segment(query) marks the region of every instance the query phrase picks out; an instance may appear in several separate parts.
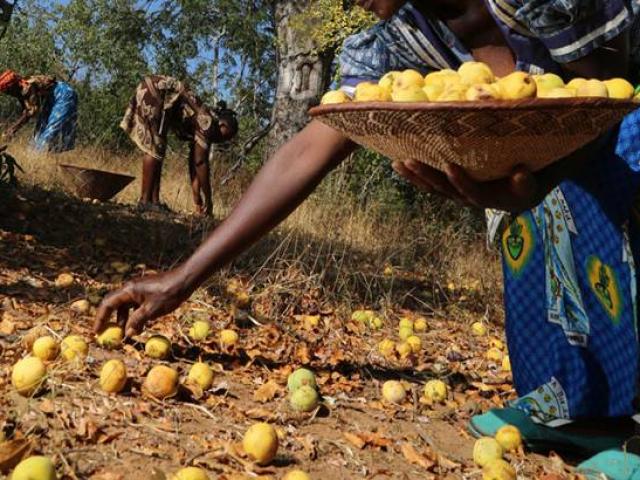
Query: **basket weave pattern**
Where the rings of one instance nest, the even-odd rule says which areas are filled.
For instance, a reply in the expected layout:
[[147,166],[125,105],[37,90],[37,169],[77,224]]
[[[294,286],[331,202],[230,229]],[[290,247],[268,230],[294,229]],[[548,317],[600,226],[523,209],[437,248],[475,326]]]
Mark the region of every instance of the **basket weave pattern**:
[[108,201],[130,184],[136,178],[131,176],[115,173],[69,165],[61,164],[60,167],[66,178],[74,188],[78,196],[102,201]]

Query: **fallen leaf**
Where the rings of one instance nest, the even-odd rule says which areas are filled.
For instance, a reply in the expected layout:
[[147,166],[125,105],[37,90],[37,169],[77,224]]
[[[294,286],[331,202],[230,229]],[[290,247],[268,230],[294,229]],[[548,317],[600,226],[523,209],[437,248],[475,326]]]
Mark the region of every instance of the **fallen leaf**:
[[359,449],[363,449],[365,447],[366,443],[360,436],[349,432],[346,432],[343,434],[345,438],[357,448]]
[[260,387],[254,392],[254,400],[261,403],[265,403],[274,399],[281,390],[281,388],[274,380],[270,380],[264,384]]
[[436,464],[427,458],[423,455],[418,452],[410,443],[406,442],[401,445],[401,452],[407,461],[413,464],[418,465],[428,470],[432,468]]
[[24,458],[29,455],[33,447],[32,442],[26,439],[17,439],[1,443],[0,444],[0,472],[7,473],[12,469]]

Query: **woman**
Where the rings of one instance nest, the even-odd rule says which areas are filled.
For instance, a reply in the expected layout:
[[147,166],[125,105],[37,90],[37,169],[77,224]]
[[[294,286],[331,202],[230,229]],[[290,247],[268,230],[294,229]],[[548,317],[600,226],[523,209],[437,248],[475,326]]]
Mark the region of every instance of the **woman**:
[[76,92],[68,83],[58,80],[51,76],[39,75],[22,78],[15,71],[7,70],[0,75],[0,92],[13,96],[21,103],[22,112],[17,121],[8,128],[4,135],[5,140],[9,140],[32,118],[37,117],[34,138],[35,147],[39,150],[57,153],[72,150],[75,145],[77,122],[78,101]]
[[[639,353],[636,331],[636,288],[634,258],[638,258],[638,229],[630,210],[640,181],[637,133],[640,116],[632,113],[619,129],[535,175],[519,167],[507,178],[485,183],[475,182],[460,168],[449,164],[444,174],[411,159],[394,164],[396,171],[419,187],[473,205],[514,213],[509,219],[502,215],[507,334],[518,398],[514,408],[502,409],[474,418],[471,427],[475,433],[489,435],[506,422],[518,424],[531,446],[566,446],[589,453],[620,446],[621,440],[607,435],[578,435],[564,428],[552,428],[576,419],[605,417],[611,419],[634,415]],[[422,0],[358,0],[384,22],[346,41],[340,61],[345,90],[364,80],[377,80],[387,71],[411,68],[423,71],[456,67],[471,59],[487,62],[499,77],[516,68],[533,72],[555,71],[568,79],[575,76],[606,78],[636,73],[638,3],[629,1],[585,2],[578,0]],[[357,147],[339,133],[314,120],[267,163],[229,217],[185,263],[170,272],[133,281],[105,299],[97,314],[95,328],[100,331],[115,310],[130,336],[140,330],[146,322],[172,311],[215,271],[280,222],[305,199],[325,175]],[[630,464],[640,470],[640,456],[619,463],[619,452],[609,452],[586,465],[616,478],[633,478],[626,469]],[[493,214],[492,227],[501,220]]]
[[142,205],[160,205],[160,186],[162,163],[166,152],[168,130],[173,129],[179,139],[190,142],[189,169],[194,203],[200,214],[211,215],[212,205],[209,166],[209,153],[212,143],[219,143],[231,140],[237,134],[238,126],[234,111],[227,109],[225,104],[221,102],[215,110],[211,110],[182,82],[167,76],[156,75],[147,77],[138,85],[120,126],[144,154],[143,165],[142,191],[140,201]]

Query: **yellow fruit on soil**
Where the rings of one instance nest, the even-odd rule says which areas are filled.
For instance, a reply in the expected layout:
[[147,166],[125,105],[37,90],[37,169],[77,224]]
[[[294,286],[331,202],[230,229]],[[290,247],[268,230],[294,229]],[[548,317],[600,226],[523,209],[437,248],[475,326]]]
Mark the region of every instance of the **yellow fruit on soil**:
[[70,335],[63,339],[61,343],[61,353],[64,358],[69,361],[86,357],[88,350],[88,345],[85,340],[81,337],[77,335]]
[[393,90],[391,96],[393,101],[401,103],[420,102],[424,102],[429,100],[429,98],[425,92],[424,93],[423,87],[415,86],[410,86],[403,88],[399,89],[397,88]]
[[485,336],[487,333],[487,329],[484,323],[480,322],[474,322],[471,327],[471,331],[474,336]]
[[635,90],[632,84],[626,80],[621,78],[616,78],[610,79],[604,82],[607,88],[610,98],[621,99],[631,99],[634,95]]
[[525,72],[518,71],[510,74],[505,77],[501,78],[498,82],[502,98],[506,100],[514,100],[534,97],[536,96],[537,88],[536,83],[532,77],[532,76]]
[[448,395],[448,387],[443,381],[439,380],[431,380],[425,384],[424,391],[424,395],[425,399],[431,403],[441,403],[445,401]]
[[566,88],[571,89],[576,91],[584,85],[587,81],[587,80],[583,78],[578,77],[573,79],[566,84]]
[[425,81],[424,77],[420,72],[413,70],[406,70],[402,72],[395,76],[393,87],[393,91],[406,89],[411,88],[421,89],[424,87]]
[[382,319],[379,317],[375,316],[369,320],[369,327],[374,330],[379,330],[383,327],[384,323]]
[[57,480],[57,475],[52,461],[48,457],[40,456],[31,456],[20,462],[14,470],[11,476],[11,480]]
[[197,341],[202,341],[206,339],[209,335],[211,330],[211,326],[209,322],[204,320],[196,320],[192,325],[189,331],[189,336],[192,340]]
[[46,375],[46,367],[40,358],[36,357],[28,357],[20,360],[13,366],[11,380],[13,386],[20,395],[25,396],[31,396],[37,391],[45,379]]
[[303,385],[297,389],[291,394],[289,399],[291,407],[296,411],[303,412],[311,412],[318,406],[319,400],[318,394],[315,388],[307,385]]
[[336,104],[347,103],[351,101],[351,100],[347,94],[341,90],[337,90],[335,91],[330,91],[324,94],[321,100],[322,105]]
[[226,329],[221,331],[219,337],[221,345],[228,347],[237,344],[239,337],[238,333],[235,331],[230,329]]
[[396,350],[400,358],[404,359],[408,357],[412,352],[411,348],[409,344],[405,342],[401,342],[401,343],[396,344]]
[[510,359],[509,355],[505,355],[502,361],[502,370],[505,372],[512,372]]
[[189,371],[188,376],[188,380],[193,382],[200,386],[204,392],[212,386],[214,376],[213,371],[209,366],[209,365],[203,362],[198,362],[193,364]]
[[356,86],[354,98],[354,101],[359,102],[391,101],[391,97],[389,91],[379,86],[379,85],[368,82],[362,82]]
[[293,470],[289,472],[283,477],[283,480],[311,480],[311,477],[305,472],[301,470]]
[[298,389],[303,386],[309,386],[315,389],[317,386],[315,375],[312,371],[304,368],[299,368],[289,375],[287,379],[287,385],[289,392],[293,393]]
[[598,97],[607,98],[609,95],[607,87],[601,80],[592,79],[588,80],[577,89],[577,97]]
[[436,101],[441,102],[449,102],[466,101],[466,93],[468,89],[468,85],[461,83],[457,83],[455,84],[448,84],[445,88],[442,94],[438,97]]
[[205,470],[195,467],[187,467],[180,470],[174,474],[171,478],[171,480],[209,480],[209,477]]
[[70,309],[75,312],[81,314],[85,314],[89,312],[91,305],[89,301],[85,299],[81,299],[74,302],[70,305]]
[[422,342],[420,338],[417,336],[413,335],[409,337],[408,337],[406,341],[406,342],[410,347],[413,353],[419,353],[422,348]]
[[473,101],[494,100],[498,100],[501,98],[500,91],[492,84],[475,84],[468,88],[465,95],[467,101]]
[[271,462],[277,453],[278,447],[278,438],[275,430],[271,425],[264,423],[259,423],[250,427],[245,434],[242,442],[244,450],[248,456],[261,465],[265,465]]
[[365,323],[369,322],[371,318],[375,317],[375,312],[374,312],[370,310],[357,310],[352,313],[351,318],[354,321],[358,322]]
[[145,346],[145,353],[148,357],[158,359],[164,359],[168,358],[171,352],[171,342],[165,337],[161,335],[154,335],[147,340]]
[[492,361],[498,363],[498,362],[502,362],[504,354],[503,353],[500,349],[494,347],[492,348],[491,348],[487,351],[486,356],[487,360]]
[[249,306],[250,302],[250,296],[248,292],[243,290],[237,292],[236,293],[233,300],[235,305],[241,309],[245,309]]
[[392,340],[388,339],[383,339],[378,345],[378,350],[384,357],[388,357],[392,356],[395,351],[395,344]]
[[520,432],[518,428],[514,426],[510,425],[505,425],[496,432],[495,439],[501,446],[505,452],[510,452],[514,451],[518,449],[522,446],[522,437]]
[[504,453],[500,444],[493,438],[488,437],[484,437],[477,440],[474,445],[473,452],[473,458],[475,463],[480,466],[483,467],[492,461],[502,459]]
[[465,62],[458,68],[458,73],[462,82],[468,85],[481,84],[490,84],[495,81],[495,77],[489,66],[481,62]]
[[405,341],[414,334],[413,327],[412,327],[403,326],[399,328],[399,338],[404,341]]
[[415,321],[413,325],[414,331],[417,332],[424,332],[426,331],[428,327],[427,321],[424,317],[420,317],[415,320]]
[[409,329],[413,330],[414,326],[414,321],[410,318],[404,317],[400,319],[399,324],[399,329]]
[[98,335],[97,340],[98,345],[104,348],[111,349],[116,349],[120,347],[123,341],[124,335],[123,329],[119,326],[108,326],[103,332]]
[[429,85],[425,85],[422,90],[426,95],[429,101],[436,101],[443,93],[445,88],[444,84],[431,84]]
[[502,340],[496,338],[492,338],[491,340],[490,338],[489,346],[492,348],[496,348],[500,350],[504,350],[504,344]]
[[127,381],[127,372],[124,364],[121,360],[113,359],[106,362],[103,366],[100,373],[99,384],[102,390],[108,393],[120,393],[124,388]]
[[163,365],[159,365],[152,368],[147,375],[142,388],[144,392],[152,397],[160,400],[174,396],[177,392],[178,386],[178,372],[172,368]]
[[67,273],[63,273],[59,275],[58,276],[55,281],[55,285],[58,289],[59,288],[63,289],[71,287],[74,283],[74,279],[72,275]]
[[378,85],[382,88],[390,92],[392,91],[395,80],[401,72],[397,71],[392,71],[387,73],[379,80]]
[[303,315],[301,319],[306,329],[312,329],[318,327],[321,319],[320,315]]
[[44,361],[50,361],[55,359],[59,355],[60,348],[57,342],[53,337],[49,336],[45,336],[37,339],[33,344],[32,351],[33,355],[39,358]]
[[543,98],[552,90],[558,88],[562,88],[565,86],[564,81],[561,77],[555,74],[551,73],[547,73],[542,75],[533,75],[533,78],[536,83],[537,89],[537,96]]
[[399,404],[405,400],[407,392],[401,382],[391,380],[393,381],[388,381],[383,384],[382,391],[383,398],[390,403]]
[[482,480],[516,480],[517,478],[516,471],[509,463],[502,459],[497,459],[489,462],[483,469],[483,473]]
[[574,98],[577,94],[576,90],[569,88],[558,88],[552,89],[538,96],[541,98]]

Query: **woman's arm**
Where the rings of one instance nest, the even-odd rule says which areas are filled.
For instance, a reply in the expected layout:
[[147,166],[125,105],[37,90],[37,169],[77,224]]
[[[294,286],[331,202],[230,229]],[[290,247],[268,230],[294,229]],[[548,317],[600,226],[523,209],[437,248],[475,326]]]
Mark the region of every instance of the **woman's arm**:
[[184,264],[169,272],[132,281],[119,290],[107,296],[98,309],[94,329],[101,332],[115,311],[128,336],[141,330],[146,322],[171,312],[216,270],[231,260],[268,232],[291,213],[315,188],[326,175],[355,149],[355,145],[338,132],[318,122],[314,121],[276,152],[273,158],[267,162],[227,219],[222,223]]

